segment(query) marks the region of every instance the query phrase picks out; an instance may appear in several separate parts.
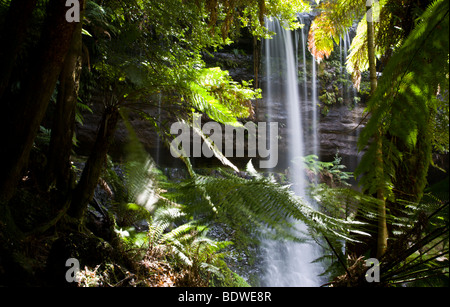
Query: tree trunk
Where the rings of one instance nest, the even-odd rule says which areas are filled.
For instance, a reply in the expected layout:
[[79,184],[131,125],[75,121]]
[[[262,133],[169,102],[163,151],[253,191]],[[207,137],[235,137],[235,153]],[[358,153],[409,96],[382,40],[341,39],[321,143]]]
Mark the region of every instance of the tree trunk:
[[375,166],[376,168],[377,178],[380,183],[377,189],[377,199],[379,200],[378,211],[378,225],[377,248],[377,258],[380,258],[385,252],[387,248],[388,231],[387,227],[386,216],[386,203],[384,189],[382,185],[383,180],[384,176],[383,161],[383,154],[382,145],[383,147],[382,138],[382,134],[380,131],[376,136],[377,148]]
[[71,177],[70,154],[71,156],[73,138],[75,126],[75,117],[82,66],[82,24],[78,23],[74,33],[71,46],[60,75],[60,82],[52,128],[48,159],[46,182],[47,186],[54,184],[62,191],[66,191],[69,187]]
[[26,35],[26,34],[32,14],[36,6],[37,0],[29,0],[25,1],[21,0],[13,0],[10,5],[7,17],[3,26],[3,32],[0,39],[2,48],[0,50],[0,67],[2,68],[2,72],[0,76],[0,98],[2,97],[5,90],[9,83],[11,74],[12,74],[16,60],[17,55],[19,52]]
[[371,94],[372,96],[377,87],[377,78],[376,63],[375,48],[375,44],[374,23],[370,20],[372,20],[372,8],[370,7],[366,7],[368,8],[367,13],[367,28],[368,50],[369,70],[370,76]]
[[70,211],[69,209],[69,214],[76,219],[81,220],[86,212],[88,204],[92,199],[101,174],[102,169],[105,164],[108,151],[113,140],[119,117],[119,113],[116,106],[106,107],[98,132],[96,140],[91,153],[84,168],[80,179],[74,191]]
[[[377,197],[379,201],[378,210],[378,225],[377,248],[377,257],[380,258],[385,252],[387,248],[387,244],[388,234],[386,218],[386,202],[383,182],[384,178],[383,160],[383,152],[382,131],[380,130],[375,137],[375,141],[377,145],[376,157],[375,160],[376,176],[378,180]],[[372,5],[367,7],[367,29],[368,49],[369,69],[370,73],[371,95],[375,93],[377,86],[377,73],[376,68],[375,45],[375,40],[373,18],[373,10]]]
[[253,50],[254,70],[254,88],[257,89],[259,88],[259,75],[261,64],[261,50],[262,44],[261,46],[261,41],[254,37],[253,40]]
[[2,121],[0,130],[4,135],[1,151],[2,161],[0,168],[0,200],[7,201],[12,197],[16,189],[24,168],[27,164],[34,140],[44,117],[67,53],[70,47],[74,31],[78,24],[65,21],[67,9],[65,1],[55,0],[50,0],[47,9],[47,15],[42,32],[42,36],[36,50],[36,56],[31,60],[32,66],[23,85],[23,89],[11,113],[8,120]]

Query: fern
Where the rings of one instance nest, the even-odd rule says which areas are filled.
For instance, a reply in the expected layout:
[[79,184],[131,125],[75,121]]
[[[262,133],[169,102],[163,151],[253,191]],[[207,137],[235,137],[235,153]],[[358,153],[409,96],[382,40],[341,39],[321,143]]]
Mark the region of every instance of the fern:
[[213,120],[222,123],[240,126],[236,118],[245,118],[249,117],[253,114],[253,110],[251,100],[260,98],[260,90],[253,90],[248,87],[248,83],[239,84],[231,79],[227,71],[223,71],[219,68],[204,68],[198,71],[198,76],[188,86],[188,91],[185,95],[185,99],[197,110],[208,115]]
[[[429,194],[428,198],[434,202],[423,202],[419,203],[403,201],[403,209],[395,214],[388,210],[387,221],[391,225],[394,234],[391,238],[389,248],[381,259],[381,284],[386,285],[431,285],[435,283],[440,286],[448,284],[448,229],[448,214],[449,204]],[[362,234],[361,240],[365,241],[369,238],[365,233],[376,233],[376,228],[370,227],[378,218],[377,208],[379,200],[375,198],[349,188],[332,188],[322,184],[313,187],[311,193],[321,205],[323,211],[329,215],[351,220],[364,220],[368,223],[361,224],[359,229],[364,232],[355,231],[356,234]],[[326,270],[323,274],[333,280],[337,275],[346,280],[346,286],[361,286],[361,284],[352,284],[352,278],[357,277],[356,273],[365,282],[364,275],[368,269],[366,268],[359,272],[352,271],[354,255],[344,248],[343,241],[327,237],[323,255],[315,261],[325,263]]]
[[82,113],[85,112],[93,113],[92,109],[86,104],[82,103],[80,98],[78,98],[78,99],[75,116],[75,121],[83,126],[84,120]]
[[306,201],[293,193],[288,186],[280,185],[271,178],[263,176],[255,171],[251,163],[249,163],[247,169],[250,178],[244,178],[225,170],[220,170],[220,175],[215,177],[208,177],[194,173],[192,178],[186,181],[179,188],[176,195],[173,195],[178,203],[185,204],[187,212],[191,215],[195,214],[203,219],[205,224],[211,221],[223,223],[236,230],[236,234],[243,236],[238,240],[247,241],[258,236],[299,241],[305,241],[305,234],[299,231],[295,226],[298,221],[302,221],[317,232],[333,237],[349,240],[353,240],[349,235],[348,229],[358,227],[358,223],[334,218],[315,210],[310,207]]
[[347,30],[352,26],[354,20],[360,18],[365,12],[364,2],[358,0],[340,1],[322,1],[319,6],[320,14],[316,17],[312,23],[308,37],[308,48],[313,56],[319,61],[330,56],[334,48],[335,44],[339,44],[340,38],[339,40],[340,35],[344,35]]
[[[230,242],[217,242],[207,237],[208,228],[200,225],[194,221],[183,224],[177,227],[171,227],[173,224],[186,216],[180,209],[172,208],[158,208],[151,220],[149,231],[149,251],[151,254],[163,249],[166,255],[173,257],[179,267],[184,268],[188,273],[188,278],[191,279],[202,280],[204,279],[209,280],[212,274],[219,278],[223,278],[220,267],[224,266],[223,259],[223,254],[218,253],[232,243]],[[209,276],[205,278],[205,274]]]
[[434,286],[448,285],[449,275],[448,259],[449,253],[449,248],[448,244],[449,240],[449,203],[447,202],[436,207],[435,204],[427,203],[410,203],[407,205],[417,207],[408,216],[409,223],[410,227],[402,229],[401,233],[381,260],[382,261],[381,282],[391,285]]
[[[248,163],[245,176],[237,172],[220,168],[215,176],[206,176],[195,171],[188,158],[182,157],[190,177],[180,182],[168,182],[162,177],[155,176],[155,166],[149,160],[148,155],[143,149],[126,119],[125,124],[130,130],[130,152],[126,175],[128,188],[130,195],[129,202],[136,202],[136,196],[146,189],[154,195],[154,201],[152,207],[149,222],[149,246],[156,251],[164,250],[174,257],[179,265],[194,272],[201,272],[200,268],[207,269],[212,274],[217,266],[208,257],[223,257],[219,252],[227,243],[218,243],[206,237],[207,226],[216,223],[224,224],[233,230],[233,240],[242,246],[263,238],[290,240],[301,242],[309,239],[311,234],[316,237],[326,236],[332,240],[356,241],[356,236],[364,233],[363,224],[355,221],[315,210],[303,199],[294,194],[288,186],[277,183],[272,176],[266,176],[256,171],[251,162]],[[337,160],[333,165],[323,166],[331,171],[339,173],[341,168]],[[295,226],[300,220],[310,227],[307,234]],[[145,202],[140,204],[145,207]]]
[[[373,192],[376,186],[382,184],[386,190],[392,192],[395,185],[404,189],[407,183],[401,184],[399,180],[409,177],[408,173],[416,172],[414,176],[418,184],[413,192],[420,197],[424,187],[426,172],[430,163],[433,138],[430,132],[435,127],[437,110],[441,108],[448,108],[448,16],[449,10],[447,1],[435,1],[422,16],[419,23],[388,63],[379,82],[377,90],[368,103],[368,111],[371,116],[359,139],[359,150],[368,150],[357,170],[356,176],[363,174],[362,184],[369,193]],[[376,145],[371,141],[372,137],[381,126],[383,136],[384,174],[381,179],[374,172],[372,165]],[[437,92],[443,93],[444,97],[438,99]]]

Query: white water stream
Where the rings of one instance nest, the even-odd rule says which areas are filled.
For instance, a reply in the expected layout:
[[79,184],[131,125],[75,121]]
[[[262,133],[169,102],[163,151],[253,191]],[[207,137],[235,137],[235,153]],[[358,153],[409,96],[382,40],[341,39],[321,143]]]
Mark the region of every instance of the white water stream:
[[[267,20],[266,25],[269,30],[277,33],[273,38],[265,41],[265,62],[267,82],[265,92],[267,105],[267,116],[269,121],[277,121],[281,112],[286,115],[287,142],[288,153],[286,158],[293,190],[298,196],[306,198],[306,180],[304,167],[300,160],[307,154],[318,154],[317,96],[316,83],[316,66],[312,60],[312,89],[311,100],[307,96],[306,63],[306,40],[304,31],[289,31],[284,29],[277,20]],[[276,287],[309,287],[320,286],[321,282],[319,275],[323,271],[318,264],[313,263],[320,255],[318,249],[314,244],[287,242],[279,242],[268,240],[264,242],[265,260],[265,271],[262,281],[262,285]],[[303,56],[304,78],[302,86],[304,88],[303,99],[301,95],[298,72],[299,65],[298,60],[298,45],[300,41],[303,49]],[[306,226],[299,221],[297,225],[298,231],[306,231]],[[305,144],[309,145],[306,151]]]

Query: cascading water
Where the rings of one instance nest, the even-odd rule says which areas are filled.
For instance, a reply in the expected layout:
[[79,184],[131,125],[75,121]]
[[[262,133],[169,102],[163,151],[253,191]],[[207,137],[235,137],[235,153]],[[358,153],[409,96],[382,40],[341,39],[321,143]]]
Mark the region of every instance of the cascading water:
[[[346,63],[348,55],[348,51],[350,47],[351,41],[349,32],[347,31],[344,35],[340,37],[340,42],[339,46],[340,50],[340,71],[342,77],[346,71]],[[351,78],[352,77],[348,76],[348,82],[344,83],[343,86],[343,99],[347,102],[357,96],[357,94],[356,90],[351,84]]]
[[[309,103],[306,91],[306,83],[304,83],[305,90],[303,100],[299,89],[298,74],[298,61],[297,56],[299,39],[298,32],[287,31],[281,26],[278,20],[272,20],[266,19],[266,25],[269,30],[277,34],[273,38],[265,41],[266,69],[267,84],[264,92],[266,96],[268,121],[277,121],[284,116],[286,117],[287,140],[287,156],[290,178],[293,190],[298,196],[306,198],[305,190],[306,186],[305,170],[301,160],[305,153],[305,147],[306,143],[318,148],[317,137],[317,123],[316,118],[302,118],[302,113],[307,114],[313,113],[312,117],[316,117],[316,103],[314,98]],[[319,257],[317,248],[310,244],[304,244],[289,242],[277,242],[268,240],[264,243],[265,257],[265,270],[261,285],[278,287],[301,286],[311,287],[320,285],[319,275],[322,271],[318,265],[312,262]],[[306,231],[306,226],[299,221],[297,227],[299,231]],[[301,44],[305,49],[305,37],[303,32]],[[311,133],[304,127],[309,125]],[[313,87],[315,90],[315,80],[313,80]],[[302,58],[306,62],[306,55]]]

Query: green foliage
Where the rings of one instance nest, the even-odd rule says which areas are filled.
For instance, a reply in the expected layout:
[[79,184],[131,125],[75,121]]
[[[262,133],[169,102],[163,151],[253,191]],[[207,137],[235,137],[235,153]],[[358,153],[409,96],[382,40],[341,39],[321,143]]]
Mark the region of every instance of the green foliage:
[[407,217],[409,227],[401,229],[401,233],[393,244],[387,254],[380,260],[385,263],[381,273],[381,281],[390,285],[396,286],[397,285],[402,286],[406,285],[415,287],[420,286],[448,286],[449,282],[449,268],[448,264],[449,250],[449,201],[444,203],[438,202],[407,203],[410,209],[410,213]]
[[[426,173],[430,162],[432,146],[448,149],[448,140],[434,137],[429,131],[434,131],[434,135],[439,135],[442,123],[435,125],[441,120],[446,121],[445,117],[436,117],[437,112],[448,109],[448,1],[435,1],[427,10],[421,18],[420,22],[403,44],[391,58],[380,79],[377,90],[368,103],[368,112],[370,112],[370,119],[362,133],[358,144],[360,150],[367,150],[355,175],[364,174],[361,183],[369,193],[373,193],[378,185],[384,186],[386,191],[392,191],[393,185],[397,176],[408,176],[406,172],[401,174],[396,171],[400,165],[406,165],[409,172],[422,169],[426,171],[417,174],[416,182],[421,185],[415,193],[420,196],[423,191]],[[376,152],[376,144],[370,140],[380,128],[383,139],[383,161],[384,175],[381,177],[374,173],[373,163]],[[436,96],[439,92],[443,96]],[[421,158],[417,160],[419,153]],[[436,143],[441,141],[445,143]]]
[[353,0],[343,2],[341,1],[334,0],[332,1],[322,1],[318,7],[320,13],[312,22],[308,38],[308,48],[312,54],[319,62],[329,57],[333,50],[335,45],[339,45],[340,41],[340,36],[345,34],[346,31],[352,26],[355,19],[360,19],[365,12],[365,1]]
[[[293,194],[290,187],[276,182],[272,176],[259,174],[249,162],[246,173],[218,170],[213,177],[196,172],[188,160],[184,158],[190,177],[180,182],[172,182],[166,179],[148,156],[127,119],[127,111],[133,110],[144,115],[138,103],[146,103],[157,94],[162,94],[164,107],[175,107],[179,120],[186,120],[200,112],[218,122],[239,125],[238,119],[252,117],[252,100],[260,98],[260,91],[251,89],[250,81],[239,84],[233,81],[227,72],[217,68],[206,68],[200,56],[205,49],[216,50],[230,43],[238,34],[240,27],[247,26],[257,38],[270,36],[263,24],[265,15],[283,20],[286,28],[299,28],[296,13],[311,9],[307,1],[205,0],[192,1],[176,0],[155,1],[149,0],[123,1],[119,0],[101,1],[88,1],[83,26],[83,56],[86,64],[81,83],[82,100],[77,105],[76,121],[82,123],[81,111],[91,111],[88,104],[81,103],[95,96],[101,96],[104,103],[119,106],[130,140],[126,162],[121,165],[121,176],[110,160],[102,176],[101,185],[113,199],[109,209],[114,218],[117,234],[129,248],[150,256],[162,256],[186,273],[186,278],[196,285],[247,285],[242,279],[226,267],[224,250],[231,247],[232,242],[218,242],[208,237],[208,225],[221,222],[232,229],[233,241],[243,245],[265,237],[303,241],[312,236],[320,242],[323,236],[334,250],[322,258],[337,264],[334,257],[346,258],[341,252],[344,242],[353,242],[374,232],[369,226],[377,220],[378,200],[350,189],[316,185],[311,186],[311,196],[320,206],[320,210],[314,210],[307,201]],[[420,19],[416,28],[398,49],[386,68],[378,90],[370,102],[368,111],[373,115],[361,137],[360,149],[368,149],[360,168],[368,193],[380,182],[392,189],[401,163],[408,160],[408,167],[415,166],[414,152],[424,151],[424,164],[428,163],[431,145],[442,151],[448,151],[448,1],[436,1]],[[403,203],[399,216],[388,210],[388,223],[394,226],[394,234],[401,238],[419,225],[418,233],[426,234],[409,248],[401,247],[393,251],[404,251],[397,259],[388,259],[389,268],[383,277],[390,282],[401,282],[415,274],[418,278],[427,277],[430,272],[445,271],[442,264],[448,264],[448,219],[442,213],[448,213],[448,206],[434,208],[426,228],[417,214],[416,203]],[[361,1],[353,0],[341,5],[341,1],[322,2],[320,16],[314,21],[309,39],[310,50],[319,59],[327,57],[355,17],[360,18],[364,10]],[[338,157],[331,163],[319,162],[317,156],[309,156],[303,161],[312,173],[330,176],[335,185],[343,184],[350,176],[343,168]],[[373,173],[372,163],[375,152],[369,138],[382,126],[386,170],[381,178]],[[365,32],[362,20],[348,63],[356,72],[365,70]],[[42,128],[35,142],[43,147],[49,143],[49,131]],[[0,6],[0,20],[4,19],[10,1],[1,1]],[[301,220],[310,228],[308,234],[299,231],[294,225]],[[236,167],[215,151],[216,156],[235,171]],[[156,119],[146,116],[161,132],[163,127]],[[145,219],[149,230],[143,231],[136,225]],[[40,7],[36,14],[44,14],[45,10]],[[37,40],[35,30],[30,40]],[[42,8],[47,1],[39,1]],[[392,47],[393,42],[382,44]],[[347,12],[354,3],[355,9]],[[329,271],[340,270],[334,266]]]
[[172,226],[187,216],[179,209],[171,207],[168,208],[160,207],[153,215],[149,222],[148,241],[148,253],[153,254],[162,253],[174,259],[178,267],[186,269],[189,273],[189,279],[203,279],[210,280],[212,274],[222,279],[221,267],[226,267],[223,261],[224,254],[218,253],[232,243],[230,242],[217,242],[207,237],[208,228],[198,225],[195,221],[181,224],[180,226]]
[[[392,235],[388,250],[381,259],[381,284],[387,286],[439,286],[448,285],[449,226],[448,201],[443,201],[431,195],[427,195],[426,200],[420,203],[403,202],[402,211],[387,211],[387,221],[392,228]],[[357,238],[364,242],[371,238],[368,234],[376,236],[376,227],[372,227],[378,219],[378,204],[380,200],[349,188],[332,188],[324,184],[311,186],[311,194],[320,206],[322,211],[332,216],[348,220],[361,220],[366,221],[353,231]],[[345,276],[344,280],[352,281],[347,274],[350,267],[355,268],[355,259],[361,256],[350,254],[343,241],[327,237],[325,242],[318,240],[323,246],[323,255],[315,261],[325,263],[326,270],[323,274],[332,280],[338,276]],[[352,271],[352,274],[361,274],[360,278],[363,280],[367,269],[364,265],[361,271]],[[359,286],[362,284],[348,284],[345,286]]]
[[[231,277],[220,263],[215,266],[209,259],[219,251],[215,248],[226,247],[205,237],[207,228],[203,225],[220,224],[226,225],[233,231],[232,241],[239,243],[237,247],[246,249],[248,245],[263,238],[290,240],[304,242],[311,234],[315,237],[326,236],[331,240],[342,240],[355,241],[355,235],[363,234],[363,224],[339,215],[330,215],[328,211],[317,211],[311,208],[305,200],[295,195],[288,186],[279,184],[270,176],[266,177],[256,171],[250,161],[245,176],[232,171],[220,169],[213,176],[203,175],[194,170],[188,159],[183,158],[190,176],[182,181],[172,182],[161,176],[155,176],[155,166],[148,162],[147,156],[135,137],[131,137],[131,143],[135,143],[130,148],[134,154],[129,157],[134,163],[127,165],[127,190],[138,192],[126,201],[142,206],[151,212],[148,246],[156,251],[169,251],[179,265],[185,268],[190,268],[195,272],[207,272],[202,270],[207,269],[224,282]],[[336,182],[343,183],[350,175],[345,173],[339,157],[329,163],[317,163],[317,157],[306,157],[305,162],[315,171],[330,174]],[[294,226],[300,220],[310,227],[309,234],[301,232]],[[216,274],[219,267],[225,275]],[[130,238],[135,237],[129,229]],[[141,195],[152,195],[148,199]],[[321,200],[316,193],[315,198]]]
[[309,171],[311,171],[315,176],[326,177],[332,178],[329,184],[333,186],[337,186],[341,185],[346,186],[350,186],[346,181],[353,177],[353,173],[342,171],[347,167],[341,163],[342,159],[337,152],[332,162],[327,162],[319,161],[319,157],[315,155],[310,155],[303,158],[304,163]]
[[300,26],[297,19],[297,13],[302,12],[307,12],[311,10],[310,4],[306,1],[302,0],[287,1],[281,0],[270,1],[258,0],[239,0],[231,2],[224,0],[208,0],[204,1],[196,1],[199,7],[204,6],[209,15],[209,24],[212,32],[220,33],[224,38],[229,35],[234,23],[240,26],[248,27],[253,35],[259,38],[266,37],[270,34],[264,26],[264,16],[279,18],[284,21],[287,28],[297,28]]
[[[367,38],[367,25],[366,16],[364,16],[358,25],[356,35],[352,41],[350,48],[350,52],[346,60],[346,67],[348,72],[352,75],[352,79],[355,86],[359,91],[361,86],[362,73],[369,71],[368,45]],[[378,59],[383,55],[385,51],[383,47],[381,46],[375,41],[375,55]],[[377,28],[374,30],[377,31]]]
[[233,124],[237,124],[237,118],[248,118],[253,114],[253,110],[251,101],[258,98],[261,98],[260,91],[249,88],[248,83],[239,84],[231,79],[227,71],[223,71],[219,68],[205,68],[198,71],[198,75],[195,80],[189,84],[189,91],[186,98],[198,111],[205,113],[213,120],[222,123]]
[[[188,119],[193,109],[206,114],[212,119],[222,123],[236,123],[236,118],[246,118],[253,115],[252,100],[260,98],[260,91],[252,89],[249,82],[237,83],[232,80],[228,73],[217,68],[206,68],[200,53],[207,48],[218,48],[229,43],[218,33],[207,30],[215,27],[211,20],[219,21],[219,17],[207,16],[214,10],[226,10],[227,6],[214,8],[207,3],[171,0],[169,1],[134,1],[123,6],[117,1],[112,1],[105,6],[91,2],[87,9],[85,31],[91,34],[85,36],[86,45],[91,46],[93,74],[98,75],[99,88],[114,92],[114,104],[135,109],[138,104],[147,101],[156,94],[164,94],[164,107],[168,108],[170,104],[182,111],[176,114],[181,119]],[[212,18],[208,24],[208,17]]]
[[78,100],[76,109],[75,120],[76,122],[82,125],[83,125],[84,119],[82,115],[83,112],[87,112],[91,113],[93,112],[91,108],[88,105],[81,102],[79,98]]
[[243,242],[255,240],[258,236],[299,241],[305,241],[304,233],[299,232],[294,225],[301,220],[315,232],[325,234],[331,237],[338,237],[342,239],[353,240],[347,235],[350,228],[357,227],[359,223],[354,223],[331,217],[315,210],[303,199],[297,196],[290,190],[290,186],[284,186],[277,183],[273,178],[264,176],[256,172],[250,162],[247,168],[248,178],[244,178],[226,170],[221,170],[219,176],[211,177],[203,176],[195,173],[191,174],[192,178],[183,183],[178,189],[177,194],[173,196],[180,203],[186,204],[186,210],[207,222],[212,221],[223,223],[235,230],[236,240]]

